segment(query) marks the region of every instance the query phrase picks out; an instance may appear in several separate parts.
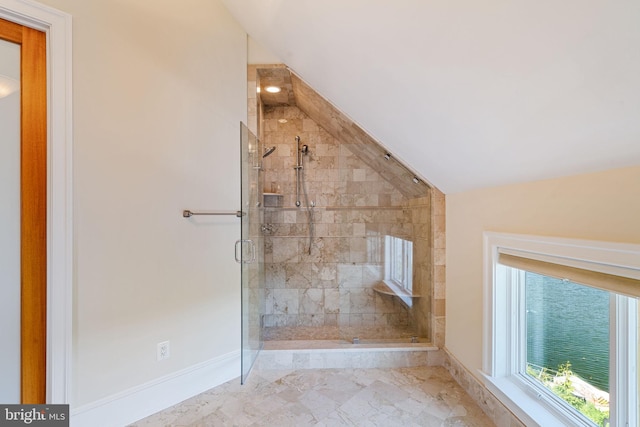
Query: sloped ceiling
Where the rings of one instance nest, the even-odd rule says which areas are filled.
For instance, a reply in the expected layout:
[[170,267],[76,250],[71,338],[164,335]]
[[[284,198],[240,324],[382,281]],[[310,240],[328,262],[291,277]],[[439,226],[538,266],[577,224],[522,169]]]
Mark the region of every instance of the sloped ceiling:
[[640,3],[636,0],[545,0],[533,2],[456,0],[222,0],[251,37],[278,56],[307,83],[442,191],[452,193],[483,187],[548,178],[640,164]]

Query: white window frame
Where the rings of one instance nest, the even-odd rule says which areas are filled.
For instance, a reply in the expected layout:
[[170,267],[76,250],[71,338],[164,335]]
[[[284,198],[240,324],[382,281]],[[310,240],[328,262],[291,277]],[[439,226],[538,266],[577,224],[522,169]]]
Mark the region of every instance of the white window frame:
[[[385,235],[385,277],[384,281],[389,288],[393,290],[407,306],[412,307],[412,300],[411,296],[413,293],[413,242],[409,240],[394,236]],[[394,260],[396,255],[395,250],[395,243],[400,241],[402,246],[402,264],[401,269],[402,281],[395,280],[396,274]]]
[[[483,342],[483,375],[487,387],[515,414],[528,426],[564,425],[569,426],[593,426],[526,374],[526,331],[522,271],[499,264],[498,257],[500,251],[517,252],[518,256],[549,260],[561,264],[586,268],[590,266],[640,279],[640,245],[485,232],[484,237],[484,319]],[[638,425],[637,402],[637,306],[637,299],[613,295],[611,302],[610,367],[610,416],[611,426]]]

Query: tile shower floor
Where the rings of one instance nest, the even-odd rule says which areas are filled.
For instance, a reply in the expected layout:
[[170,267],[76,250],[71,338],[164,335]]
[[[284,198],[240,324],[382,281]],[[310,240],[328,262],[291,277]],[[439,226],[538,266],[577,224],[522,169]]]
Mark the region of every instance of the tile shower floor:
[[[297,326],[289,327],[285,326],[275,327],[267,327],[263,328],[263,340],[268,341],[307,340],[342,340],[351,341],[355,336],[362,340],[385,341],[410,342],[412,337],[417,335],[414,329],[407,326],[331,326]],[[424,337],[420,342],[426,341]]]
[[328,369],[281,371],[271,370],[252,372],[246,385],[240,386],[238,378],[135,423],[130,427],[161,426],[332,426],[468,426],[481,427],[494,425],[484,413],[452,378],[444,367],[415,367],[411,368],[377,369]]

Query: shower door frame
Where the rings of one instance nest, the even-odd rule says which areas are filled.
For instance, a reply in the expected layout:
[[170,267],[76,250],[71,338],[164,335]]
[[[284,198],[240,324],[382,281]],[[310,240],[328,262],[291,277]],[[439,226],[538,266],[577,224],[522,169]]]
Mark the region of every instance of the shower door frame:
[[264,239],[262,231],[263,219],[261,171],[262,167],[261,144],[257,137],[252,133],[244,123],[240,123],[241,143],[241,207],[242,211],[241,222],[241,238],[236,245],[236,259],[240,260],[241,268],[241,384],[245,383],[260,352],[263,347],[262,324],[265,303],[264,284]]

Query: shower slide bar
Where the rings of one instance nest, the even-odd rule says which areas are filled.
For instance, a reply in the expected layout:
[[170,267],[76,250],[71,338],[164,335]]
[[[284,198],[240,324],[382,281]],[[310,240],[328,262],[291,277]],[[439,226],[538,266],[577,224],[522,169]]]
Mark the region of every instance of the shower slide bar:
[[192,216],[201,215],[208,215],[206,216],[215,215],[215,216],[222,215],[233,215],[239,218],[247,214],[241,211],[226,211],[204,212],[194,212],[190,210],[183,210],[183,216],[184,218],[188,218]]

